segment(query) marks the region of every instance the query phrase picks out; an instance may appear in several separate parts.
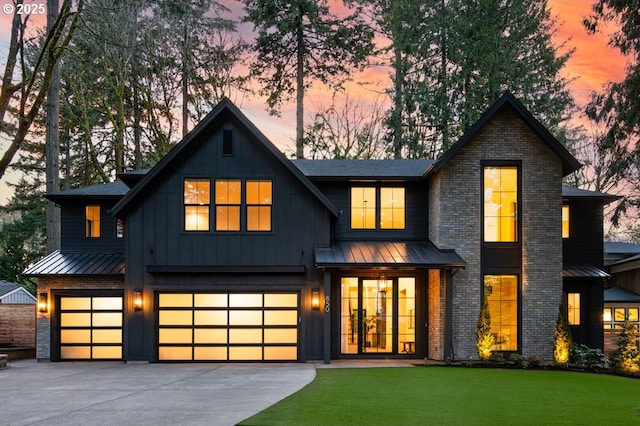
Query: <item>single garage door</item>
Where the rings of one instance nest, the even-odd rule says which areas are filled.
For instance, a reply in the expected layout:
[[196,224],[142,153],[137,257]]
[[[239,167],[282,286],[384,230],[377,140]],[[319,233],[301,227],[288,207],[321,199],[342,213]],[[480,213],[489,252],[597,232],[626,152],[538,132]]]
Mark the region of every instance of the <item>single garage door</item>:
[[298,293],[158,293],[157,305],[158,309],[158,360],[163,361],[294,361],[298,359],[298,340],[299,298]]
[[60,296],[59,301],[59,328],[60,360],[117,360],[122,359],[122,334],[123,312],[123,296]]

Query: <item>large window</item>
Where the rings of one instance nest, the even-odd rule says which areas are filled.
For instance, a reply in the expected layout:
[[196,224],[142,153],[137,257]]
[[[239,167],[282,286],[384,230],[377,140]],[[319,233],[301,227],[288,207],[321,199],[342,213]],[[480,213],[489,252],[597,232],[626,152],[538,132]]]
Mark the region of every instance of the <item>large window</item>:
[[568,293],[567,297],[568,299],[568,321],[569,325],[581,325],[581,312],[580,293]]
[[507,167],[484,167],[484,242],[518,242],[518,168],[514,166]]
[[494,342],[493,350],[500,351],[516,351],[518,342],[518,280],[516,275],[484,275],[484,291],[487,296],[491,321],[491,332],[494,337]]
[[405,189],[398,187],[385,187],[379,188],[379,215],[377,218],[378,210],[378,188],[372,187],[353,187],[351,190],[351,229],[376,229],[376,221],[379,221],[379,229],[405,229]]
[[270,231],[271,229],[272,184],[271,180],[247,180],[246,185],[247,223],[247,231]]
[[210,179],[185,179],[184,184],[184,194],[183,198],[184,202],[185,221],[184,228],[187,231],[209,231],[210,187]]
[[562,208],[562,238],[569,238],[569,234],[570,228],[569,229],[570,221],[570,213],[569,206],[567,205],[563,205]]
[[241,194],[241,181],[238,179],[217,179],[215,183],[216,223],[216,231],[240,231],[240,216]]
[[86,219],[85,224],[85,236],[88,238],[99,238],[101,229],[100,222],[100,206],[96,205],[88,205],[85,209],[85,215]]

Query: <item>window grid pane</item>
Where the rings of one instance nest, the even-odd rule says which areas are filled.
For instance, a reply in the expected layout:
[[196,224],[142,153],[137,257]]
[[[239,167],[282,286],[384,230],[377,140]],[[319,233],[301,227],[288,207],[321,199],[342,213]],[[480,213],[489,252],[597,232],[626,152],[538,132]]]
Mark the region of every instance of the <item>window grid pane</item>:
[[380,188],[380,229],[404,229],[405,225],[405,193],[404,188]]
[[247,231],[271,231],[271,216],[272,194],[272,182],[269,180],[248,180],[246,183],[247,222]]
[[86,232],[85,236],[88,238],[100,238],[100,206],[94,205],[90,206],[86,206]]
[[568,299],[568,321],[569,325],[581,325],[580,316],[581,311],[580,302],[580,293],[570,293],[567,295]]
[[351,225],[352,229],[375,229],[376,203],[376,188],[370,187],[355,187],[351,189]]
[[216,223],[216,231],[240,231],[240,215],[241,193],[241,181],[236,179],[232,180],[228,179],[220,179],[215,181]]
[[184,184],[184,192],[183,196],[185,220],[184,226],[186,231],[209,231],[210,201],[210,179],[185,179]]
[[518,294],[517,279],[516,275],[486,275],[484,278],[484,290],[487,295],[491,320],[491,331],[494,336],[494,350],[503,351],[516,351],[518,339],[517,330],[518,326],[517,315]]
[[517,224],[518,206],[518,189],[517,167],[484,167],[484,240],[488,242],[514,242],[518,240]]

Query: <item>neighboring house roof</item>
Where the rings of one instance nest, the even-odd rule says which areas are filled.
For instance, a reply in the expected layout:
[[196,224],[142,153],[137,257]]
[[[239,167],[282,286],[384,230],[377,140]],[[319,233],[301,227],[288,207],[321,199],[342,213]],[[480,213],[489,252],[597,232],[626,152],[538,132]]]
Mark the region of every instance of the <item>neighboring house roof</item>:
[[170,166],[190,144],[200,136],[208,127],[221,118],[224,112],[228,112],[253,134],[260,144],[261,142],[271,154],[301,182],[335,217],[339,216],[338,210],[320,190],[272,144],[264,134],[228,99],[223,99],[194,129],[150,170],[139,183],[132,188],[122,200],[116,204],[112,210],[112,214],[116,216],[135,203],[148,192],[147,187],[162,175],[166,170],[170,170]]
[[604,252],[607,254],[615,254],[626,255],[631,256],[636,254],[640,254],[640,244],[629,243],[621,242],[604,242]]
[[15,299],[16,296],[24,301],[20,303],[24,303],[27,299],[34,302],[37,300],[34,296],[20,284],[8,282],[0,279],[0,301],[4,300],[5,301],[9,299]]
[[447,161],[463,147],[466,143],[470,141],[481,128],[498,112],[505,107],[510,107],[549,148],[561,159],[563,166],[563,177],[580,168],[582,166],[557,139],[509,92],[505,92],[500,99],[493,104],[481,117],[474,125],[469,128],[462,137],[445,152],[430,168],[429,173],[436,172],[440,170]]
[[50,194],[46,197],[55,202],[80,198],[95,199],[120,199],[129,191],[129,187],[125,183],[120,180],[113,181],[115,182],[106,183],[80,188],[72,189]]
[[562,273],[563,278],[603,278],[607,279],[611,277],[609,274],[594,266],[590,265],[564,265]]
[[623,288],[617,287],[612,287],[604,290],[604,302],[640,302],[640,295]]
[[600,192],[588,190],[572,187],[563,186],[562,191],[562,196],[566,198],[572,198],[592,200],[600,200],[604,205],[617,200],[623,197]]
[[441,250],[428,241],[414,241],[410,242],[394,241],[340,241],[329,247],[315,247],[315,261],[317,266],[323,268],[362,267],[414,267],[418,268],[449,267],[466,267],[465,261],[453,250]]
[[28,277],[30,276],[51,275],[123,275],[125,270],[124,254],[99,253],[65,252],[55,251],[26,269],[21,275]]
[[320,180],[381,179],[414,180],[423,178],[427,170],[436,160],[414,159],[395,159],[373,160],[349,160],[345,159],[329,160],[292,160],[292,163],[307,177],[314,180]]

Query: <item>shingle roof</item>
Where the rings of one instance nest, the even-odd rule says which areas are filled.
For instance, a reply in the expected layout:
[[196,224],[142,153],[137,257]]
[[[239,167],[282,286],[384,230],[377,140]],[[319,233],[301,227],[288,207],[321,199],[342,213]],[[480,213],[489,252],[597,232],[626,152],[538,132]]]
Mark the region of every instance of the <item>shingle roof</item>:
[[20,287],[20,285],[16,283],[12,283],[2,280],[0,280],[0,296],[2,296]]
[[123,197],[129,191],[129,187],[120,180],[113,181],[115,182],[106,183],[80,188],[72,189],[50,194],[46,196],[53,201],[58,201],[82,198],[98,198],[102,199],[107,198],[118,199]]
[[[620,260],[613,262],[608,265],[609,267],[613,267],[633,262],[640,260],[640,253],[636,255],[624,258]],[[617,272],[617,268],[616,267],[616,271],[613,272]]]
[[572,187],[563,186],[562,191],[563,197],[571,198],[590,199],[598,199],[602,202],[606,204],[612,202],[621,198],[620,196],[613,195],[596,191],[592,191],[578,188]]
[[123,275],[125,270],[124,255],[120,254],[104,253],[93,253],[65,252],[55,251],[23,271],[22,275],[27,276],[54,275]]
[[609,274],[594,266],[590,265],[564,265],[562,273],[563,278],[610,278]]
[[640,302],[640,295],[625,289],[617,287],[612,287],[604,290],[604,302]]
[[640,244],[629,243],[621,242],[604,242],[604,252],[607,254],[624,254],[631,255],[640,254]]
[[424,177],[426,171],[436,160],[418,159],[396,159],[374,160],[352,160],[340,159],[338,160],[292,160],[292,162],[305,176],[311,179],[355,179],[360,178],[383,179],[420,179]]
[[315,247],[315,262],[318,267],[332,268],[351,267],[424,267],[466,267],[465,261],[453,250],[441,250],[428,241],[413,242],[393,241],[340,241],[329,247]]

